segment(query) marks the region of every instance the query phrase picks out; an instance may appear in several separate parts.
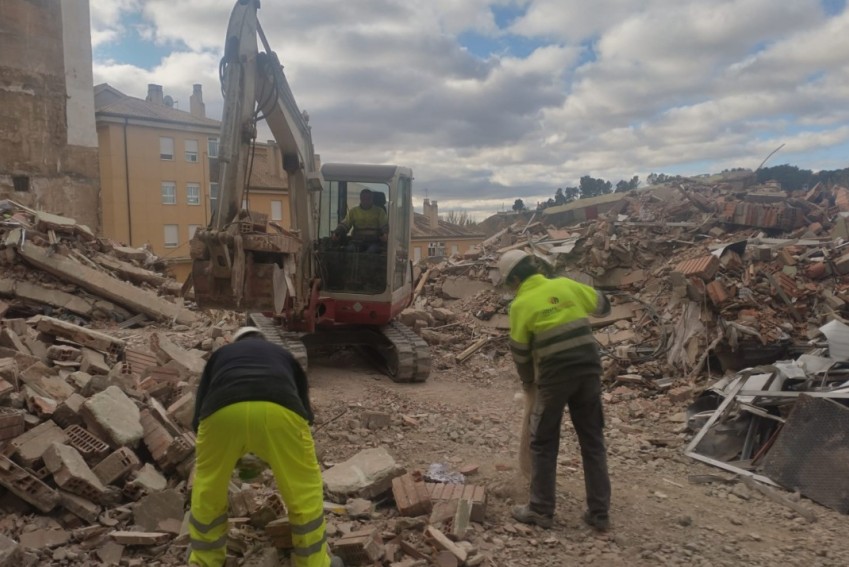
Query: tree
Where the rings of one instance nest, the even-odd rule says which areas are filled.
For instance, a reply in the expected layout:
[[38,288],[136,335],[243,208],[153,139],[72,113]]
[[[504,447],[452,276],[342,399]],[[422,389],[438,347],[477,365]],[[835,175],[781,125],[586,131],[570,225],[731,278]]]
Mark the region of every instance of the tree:
[[614,192],[617,193],[624,193],[629,191],[630,189],[629,183],[623,180],[619,180],[621,181],[617,182],[616,187]]
[[631,190],[635,190],[639,187],[641,183],[639,178],[640,177],[635,175],[632,178],[629,182],[629,189]]
[[802,170],[798,167],[787,164],[777,166],[762,168],[757,171],[757,182],[762,183],[769,181],[775,181],[779,182],[783,190],[790,192],[800,190],[811,182],[813,175],[812,170]]
[[519,198],[514,201],[512,208],[513,211],[520,212],[526,210],[526,206],[521,198]]
[[581,198],[589,198],[611,193],[612,189],[612,185],[611,182],[600,179],[593,178],[588,175],[586,175],[580,178],[580,192]]
[[660,174],[654,173],[650,173],[646,180],[649,185],[655,185],[664,183],[672,178],[668,175],[661,173]]
[[450,210],[445,217],[446,222],[463,227],[473,227],[477,225],[477,221],[466,211],[458,212],[454,210]]

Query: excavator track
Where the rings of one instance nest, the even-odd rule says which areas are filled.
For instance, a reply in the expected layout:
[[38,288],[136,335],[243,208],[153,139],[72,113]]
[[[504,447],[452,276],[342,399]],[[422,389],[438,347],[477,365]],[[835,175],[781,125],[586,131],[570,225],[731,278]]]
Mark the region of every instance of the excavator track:
[[301,339],[301,335],[297,333],[286,332],[271,318],[259,313],[249,313],[248,318],[250,324],[262,330],[268,341],[281,346],[289,351],[303,368],[305,373],[308,369],[308,356],[306,347]]
[[385,352],[387,371],[393,381],[401,383],[422,382],[426,381],[429,376],[431,368],[431,356],[428,344],[412,330],[399,322],[394,321],[381,329],[383,335],[389,342],[392,348]]

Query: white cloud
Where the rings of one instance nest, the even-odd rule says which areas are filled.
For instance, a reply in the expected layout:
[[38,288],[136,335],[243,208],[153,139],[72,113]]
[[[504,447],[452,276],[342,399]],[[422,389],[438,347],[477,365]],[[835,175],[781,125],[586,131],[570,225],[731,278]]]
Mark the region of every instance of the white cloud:
[[[817,0],[599,0],[593,3],[574,0],[438,0],[418,3],[396,0],[338,2],[327,0],[264,0],[259,16],[265,33],[281,59],[299,105],[310,113],[317,153],[326,161],[396,162],[414,167],[417,188],[444,202],[480,211],[522,197],[529,203],[588,174],[615,182],[637,174],[705,167],[755,167],[774,147],[786,142],[788,155],[824,164],[815,152],[847,143],[849,83],[849,12],[828,19]],[[202,82],[209,115],[221,111],[217,71],[232,3],[215,0],[92,1],[93,44],[118,41],[129,13],[157,45],[183,45],[149,72],[120,62],[96,61],[95,77],[142,98],[149,82],[163,84],[167,93],[187,103],[192,83]],[[492,10],[496,7],[527,8],[506,30],[499,30]],[[523,47],[503,52],[510,33],[525,37]],[[463,45],[464,32],[475,32],[481,45]],[[497,50],[487,57],[475,57],[490,39]]]

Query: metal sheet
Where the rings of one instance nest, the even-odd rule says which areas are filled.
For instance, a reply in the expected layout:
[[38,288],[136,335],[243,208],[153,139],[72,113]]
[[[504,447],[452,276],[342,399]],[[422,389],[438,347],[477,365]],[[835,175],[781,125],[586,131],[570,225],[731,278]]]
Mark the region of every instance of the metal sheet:
[[823,505],[845,514],[849,512],[849,408],[829,399],[802,395],[797,401],[774,445],[766,456],[763,467],[765,474],[786,488],[799,491],[803,495]]

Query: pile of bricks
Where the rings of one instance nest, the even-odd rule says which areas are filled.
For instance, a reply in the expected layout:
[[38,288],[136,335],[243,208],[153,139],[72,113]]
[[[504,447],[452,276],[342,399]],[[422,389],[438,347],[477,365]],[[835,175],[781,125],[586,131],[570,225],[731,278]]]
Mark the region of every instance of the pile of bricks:
[[[4,509],[34,510],[58,520],[66,535],[58,538],[54,530],[23,530],[19,535],[23,565],[32,560],[39,564],[47,550],[66,540],[71,530],[98,529],[81,532],[83,547],[114,559],[125,546],[156,546],[170,542],[180,533],[194,459],[195,438],[190,428],[197,374],[186,369],[186,360],[199,360],[199,354],[184,352],[171,344],[167,353],[131,349],[120,339],[55,318],[38,316],[28,319],[0,319],[0,486],[8,492],[3,497]],[[178,488],[168,497],[175,504],[166,522],[144,522],[151,513],[145,499],[161,493],[169,485]],[[156,528],[160,523],[170,529],[143,529],[144,524]],[[280,509],[271,518],[282,516]],[[126,513],[132,504],[134,513]]]

